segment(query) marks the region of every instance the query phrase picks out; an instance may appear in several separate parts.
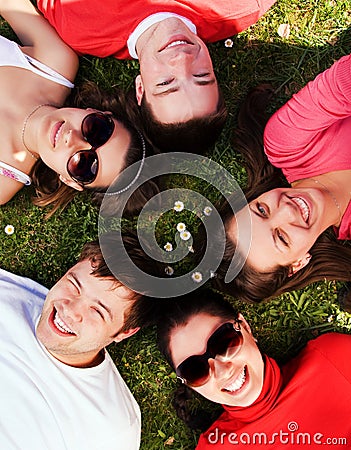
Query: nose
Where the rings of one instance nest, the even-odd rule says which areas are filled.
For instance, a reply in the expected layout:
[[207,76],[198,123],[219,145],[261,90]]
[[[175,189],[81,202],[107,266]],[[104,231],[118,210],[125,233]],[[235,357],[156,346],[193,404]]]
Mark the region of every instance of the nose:
[[65,134],[64,139],[65,146],[69,148],[80,149],[90,148],[89,147],[89,146],[84,138],[81,133],[81,131],[69,129]]
[[75,298],[73,299],[67,299],[63,300],[62,305],[62,309],[65,317],[69,317],[72,320],[76,322],[81,322],[83,318],[82,314],[82,310],[83,306],[79,300]]
[[221,358],[217,356],[216,358],[210,358],[208,361],[210,368],[211,373],[215,378],[219,379],[225,377],[228,373],[229,369],[230,371],[232,367],[232,362],[228,359]]
[[273,211],[271,209],[270,217],[275,227],[278,227],[289,224],[292,225],[301,225],[301,214],[298,208],[291,200],[287,198],[281,201]]
[[195,46],[193,45],[188,45],[179,49],[175,49],[173,54],[171,54],[168,61],[169,61],[169,65],[172,67],[185,68],[189,69],[195,58],[197,54],[197,50]]

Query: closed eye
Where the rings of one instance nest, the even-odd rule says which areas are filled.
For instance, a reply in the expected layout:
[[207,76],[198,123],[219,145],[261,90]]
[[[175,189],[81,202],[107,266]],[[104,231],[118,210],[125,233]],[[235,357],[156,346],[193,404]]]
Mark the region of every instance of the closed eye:
[[174,79],[175,78],[171,78],[171,79],[166,80],[159,83],[158,82],[156,86],[166,86],[170,84]]
[[205,77],[210,75],[210,73],[208,72],[204,73],[196,74],[192,75],[197,78],[200,78]]
[[105,322],[105,318],[103,314],[99,309],[95,307],[90,307],[102,318]]

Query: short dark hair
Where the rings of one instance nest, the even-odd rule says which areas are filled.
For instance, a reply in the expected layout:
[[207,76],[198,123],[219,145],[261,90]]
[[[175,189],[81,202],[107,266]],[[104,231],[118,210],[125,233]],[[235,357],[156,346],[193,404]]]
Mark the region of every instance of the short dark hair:
[[154,145],[164,152],[179,152],[179,151],[198,154],[203,154],[213,147],[221,132],[225,124],[227,117],[227,110],[222,93],[218,86],[218,91],[219,97],[216,110],[208,116],[191,119],[185,122],[167,123],[163,123],[157,120],[153,113],[151,106],[147,101],[144,94],[141,102],[140,109],[142,123],[145,133]]
[[[79,257],[79,261],[90,260],[92,264],[93,270],[92,275],[99,278],[112,280],[116,287],[123,286],[130,291],[130,307],[124,312],[124,323],[119,332],[126,331],[133,328],[150,326],[156,322],[159,300],[135,291],[118,279],[116,275],[117,271],[116,266],[124,267],[124,258],[125,252],[121,251],[123,246],[129,256],[133,261],[140,260],[143,256],[143,252],[138,243],[133,233],[127,233],[123,235],[121,241],[119,232],[111,232],[103,235],[103,241],[102,246],[97,240],[85,244]],[[129,274],[129,282],[133,284],[133,273]],[[149,263],[145,255],[145,264]]]

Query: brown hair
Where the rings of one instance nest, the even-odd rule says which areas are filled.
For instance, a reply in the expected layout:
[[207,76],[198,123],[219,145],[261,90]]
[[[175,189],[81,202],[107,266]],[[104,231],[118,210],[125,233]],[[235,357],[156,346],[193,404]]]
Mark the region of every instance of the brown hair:
[[186,122],[168,123],[163,123],[157,120],[154,115],[151,106],[147,101],[144,94],[141,102],[140,109],[143,128],[145,132],[153,144],[157,146],[161,151],[168,152],[179,152],[179,151],[199,154],[203,154],[214,145],[224,126],[227,118],[227,111],[222,93],[218,87],[219,97],[217,107],[215,112],[205,117],[191,119]]
[[[127,232],[122,235],[117,232],[110,232],[100,236],[100,242],[94,241],[85,244],[80,254],[79,261],[90,260],[92,264],[93,270],[92,275],[99,278],[112,280],[116,288],[122,286],[129,290],[130,307],[124,312],[124,323],[119,332],[126,331],[133,328],[149,326],[155,323],[158,314],[159,306],[159,301],[143,293],[137,292],[128,287],[134,285],[137,281],[135,275],[131,272],[127,274],[122,271],[125,266],[125,250],[134,263],[145,266],[150,264],[146,256],[140,246],[135,236],[132,232]],[[119,275],[123,275],[123,282],[119,280]],[[154,265],[154,271],[158,267]],[[127,278],[127,284],[124,283]]]
[[[86,82],[75,90],[74,90],[65,103],[65,107],[87,108],[88,107],[98,109],[104,111],[111,111],[115,119],[121,122],[131,135],[131,140],[124,165],[123,169],[142,159],[143,150],[142,138],[138,129],[138,122],[135,102],[121,90],[115,87],[110,92],[102,91],[94,82]],[[48,167],[39,159],[34,166],[31,174],[37,195],[33,200],[34,204],[42,207],[52,205],[53,207],[49,214],[49,217],[59,209],[66,207],[69,202],[74,198],[78,191],[68,186],[61,182],[58,175],[55,171]],[[145,203],[145,199],[151,198],[158,190],[157,180],[151,180],[145,183],[133,193],[130,200],[126,206],[126,214],[131,214],[141,209]],[[104,193],[109,187],[103,186],[99,188],[89,188],[88,184],[86,188],[92,195],[93,201],[100,206]],[[158,153],[145,138],[146,157]],[[117,195],[115,200],[111,198],[111,212],[115,207],[114,202],[118,199]]]
[[[329,229],[320,235],[310,250],[312,257],[307,266],[290,276],[288,267],[279,267],[268,273],[259,272],[251,267],[239,256],[237,262],[242,268],[236,278],[229,283],[225,283],[224,278],[232,261],[237,245],[227,237],[224,255],[216,277],[213,281],[214,287],[235,297],[243,300],[258,302],[285,292],[302,288],[315,281],[328,280],[334,280],[347,281],[351,280],[351,270],[350,266],[351,254],[351,248],[346,244],[338,242],[333,231]],[[245,100],[240,110],[238,120],[238,128],[234,137],[234,148],[243,155],[248,176],[245,193],[248,203],[263,193],[275,188],[289,185],[279,169],[270,164],[264,152],[263,145],[263,133],[267,119],[266,108],[272,96],[273,90],[271,86],[261,85],[251,91]],[[221,216],[225,226],[233,216],[233,212],[228,202],[224,202],[220,209]]]

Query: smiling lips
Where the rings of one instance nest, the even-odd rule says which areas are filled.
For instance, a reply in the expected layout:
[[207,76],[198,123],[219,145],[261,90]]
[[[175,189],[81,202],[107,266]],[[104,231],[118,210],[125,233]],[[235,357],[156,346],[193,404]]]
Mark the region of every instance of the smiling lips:
[[164,50],[178,46],[185,45],[195,45],[184,37],[186,36],[173,36],[170,41],[166,42],[168,43],[162,47],[159,51],[160,52],[162,52]]
[[234,382],[232,382],[223,388],[222,390],[225,391],[232,393],[234,393],[240,390],[243,386],[246,380],[247,370],[246,366],[245,365],[237,378],[236,378]]
[[55,126],[52,133],[53,135],[52,142],[54,147],[56,147],[60,133],[61,133],[64,122],[60,122],[55,125]]
[[306,201],[300,197],[290,197],[290,198],[298,207],[301,213],[301,215],[305,223],[309,223],[308,222],[310,215],[310,209]]
[[67,325],[59,316],[57,310],[54,315],[53,322],[57,329],[62,333],[73,335],[75,335],[74,331],[71,330]]

